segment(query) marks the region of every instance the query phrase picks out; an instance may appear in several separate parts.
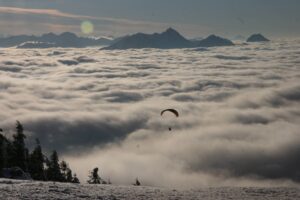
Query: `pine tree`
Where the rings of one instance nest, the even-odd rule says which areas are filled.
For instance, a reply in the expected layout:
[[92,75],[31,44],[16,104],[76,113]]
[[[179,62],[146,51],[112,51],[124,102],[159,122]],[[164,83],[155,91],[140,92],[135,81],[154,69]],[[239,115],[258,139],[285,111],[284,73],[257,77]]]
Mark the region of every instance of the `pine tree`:
[[65,182],[67,178],[67,174],[68,166],[67,162],[63,160],[62,162],[61,160],[60,167],[60,168],[62,172],[63,178],[64,176],[64,180]]
[[134,185],[136,186],[140,186],[141,184],[139,180],[138,179],[137,177],[136,180],[136,181]]
[[47,163],[48,167],[47,172],[47,176],[48,180],[53,181],[61,182],[64,181],[64,178],[62,173],[61,172],[59,164],[59,160],[58,155],[56,151],[53,151],[52,156],[51,154],[50,159]]
[[72,183],[80,183],[79,179],[78,179],[76,174],[73,175]]
[[6,166],[7,168],[14,167],[15,165],[15,150],[13,145],[11,141],[7,140],[6,144],[5,142],[6,150]]
[[73,180],[72,171],[69,167],[67,170],[66,177],[66,182],[70,182],[70,184]]
[[23,170],[26,171],[28,171],[27,159],[29,159],[26,156],[26,150],[28,153],[28,151],[25,146],[25,139],[26,137],[24,133],[23,134],[24,129],[22,125],[18,120],[16,123],[16,129],[17,133],[13,135],[13,143],[14,153],[13,157],[14,157],[12,165],[19,167]]
[[99,184],[101,183],[101,179],[99,175],[98,174],[98,170],[99,170],[97,167],[95,168],[90,172],[89,179],[87,182],[90,184]]
[[[76,175],[72,176],[72,171],[69,167],[67,162],[63,161],[59,164],[59,158],[57,152],[54,150],[49,159],[42,154],[42,148],[38,139],[36,139],[36,146],[30,155],[29,152],[25,145],[25,138],[24,129],[21,123],[17,120],[16,127],[16,134],[13,135],[13,140],[11,141],[1,134],[3,131],[0,127],[0,178],[2,175],[2,168],[20,167],[24,171],[30,173],[32,178],[36,180],[45,180],[63,182],[68,181],[66,182],[80,183],[80,182]],[[98,173],[98,167],[97,169],[96,176],[98,180],[97,183],[101,180],[97,173]],[[45,162],[47,166],[46,170],[44,166]]]
[[29,159],[29,171],[31,175],[34,180],[45,180],[45,175],[44,162],[45,162],[40,143],[38,139],[36,139],[36,146],[32,153],[30,154]]
[[0,136],[0,177],[4,176],[2,174],[2,169],[6,167],[7,165],[7,147],[6,149],[7,140],[1,133]]

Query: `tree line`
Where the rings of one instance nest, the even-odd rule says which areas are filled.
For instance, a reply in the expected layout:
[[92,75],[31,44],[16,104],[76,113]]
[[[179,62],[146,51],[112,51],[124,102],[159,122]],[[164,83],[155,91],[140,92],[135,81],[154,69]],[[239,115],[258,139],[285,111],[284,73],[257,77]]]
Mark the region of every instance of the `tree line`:
[[[65,182],[74,183],[80,183],[80,182],[75,173],[73,174],[71,169],[65,160],[59,161],[59,157],[56,150],[53,151],[49,157],[45,156],[42,149],[39,139],[36,139],[36,144],[33,150],[30,152],[25,143],[26,136],[24,133],[24,129],[22,124],[18,121],[16,121],[15,134],[13,134],[12,139],[7,138],[3,133],[3,131],[0,127],[0,177],[11,178],[15,177],[7,177],[6,172],[13,169],[17,169],[20,171],[31,176],[25,178],[29,178],[34,180],[43,181]],[[110,178],[107,181],[101,178],[98,173],[99,171],[98,166],[89,172],[87,183],[92,184],[111,184]],[[141,184],[137,178],[134,185],[138,186]]]
[[18,120],[16,123],[16,133],[12,135],[12,139],[8,139],[3,133],[3,129],[0,129],[0,177],[5,177],[5,174],[8,169],[20,169],[27,174],[34,180],[45,181],[66,182],[79,183],[79,179],[77,178],[76,174],[72,174],[72,171],[69,166],[67,162],[63,160],[60,163],[58,154],[55,150],[51,153],[50,157],[45,156],[42,149],[39,139],[36,139],[36,145],[31,153],[25,144],[26,135],[24,133],[24,129],[22,124]]

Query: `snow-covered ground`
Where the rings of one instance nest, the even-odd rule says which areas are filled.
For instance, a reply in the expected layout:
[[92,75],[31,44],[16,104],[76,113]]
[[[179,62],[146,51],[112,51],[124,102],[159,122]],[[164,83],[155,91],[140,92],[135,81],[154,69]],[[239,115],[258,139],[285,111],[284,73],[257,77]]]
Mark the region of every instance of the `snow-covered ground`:
[[162,199],[175,200],[195,200],[199,199],[208,200],[230,199],[245,200],[256,200],[260,199],[269,200],[283,200],[300,199],[300,188],[296,188],[280,187],[276,188],[234,187],[223,187],[205,188],[189,190],[168,189],[152,187],[134,186],[97,185],[77,184],[58,183],[48,182],[20,181],[5,179],[0,179],[0,200],[15,200],[19,199],[26,200],[51,200],[49,199],[62,200],[67,199],[74,200],[78,199],[119,200],[138,200],[151,199],[158,200]]

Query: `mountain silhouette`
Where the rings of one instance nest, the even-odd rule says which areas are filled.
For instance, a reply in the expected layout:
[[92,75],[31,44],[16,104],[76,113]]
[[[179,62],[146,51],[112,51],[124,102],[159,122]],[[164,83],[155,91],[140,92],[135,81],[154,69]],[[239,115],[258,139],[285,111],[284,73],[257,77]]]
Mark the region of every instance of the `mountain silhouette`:
[[18,36],[13,36],[2,38],[0,38],[0,47],[11,47],[16,46],[25,42],[30,41],[36,41],[37,39],[37,37],[32,35],[31,36],[27,35],[16,35]]
[[57,46],[53,43],[41,42],[25,42],[17,46],[17,48],[29,49],[32,48],[53,48]]
[[59,34],[50,33],[44,34],[40,36],[28,35],[24,35],[12,36],[4,38],[0,38],[0,47],[12,47],[17,46],[17,48],[53,48],[57,47],[64,48],[82,48],[92,46],[101,46],[105,45],[106,47],[101,49],[109,50],[120,49],[129,49],[152,48],[164,49],[185,48],[207,47],[222,46],[230,46],[234,45],[230,40],[213,35],[201,40],[188,40],[175,30],[169,27],[167,30],[161,33],[148,34],[142,33],[120,37],[113,40],[102,38],[97,39],[95,38],[91,38],[79,37],[75,34],[70,32],[66,32]]
[[143,33],[139,33],[132,35],[123,37],[113,44],[111,46],[103,48],[103,49],[107,50],[120,49],[129,49],[150,48],[168,49],[177,48],[183,48],[192,47],[193,43],[185,38],[181,35],[175,30],[171,28],[170,28],[165,31],[166,32],[161,33],[147,34]]
[[93,38],[78,37],[76,34],[69,32],[65,32],[63,33],[58,35],[53,33],[50,33],[44,34],[40,36],[30,36],[26,35],[12,36],[4,38],[0,38],[0,47],[11,47],[18,46],[18,48],[47,48],[51,47],[74,48],[81,48],[91,46],[95,46],[110,45],[112,42],[112,40],[101,38],[97,39]]
[[213,35],[211,35],[206,38],[202,40],[197,42],[196,45],[198,47],[207,47],[224,46],[233,46],[234,44],[234,43],[227,39],[219,37],[220,36]]
[[230,46],[235,45],[231,41],[214,35],[212,35],[202,40],[189,40],[185,38],[179,33],[175,30],[169,27],[165,32],[161,33],[148,34],[142,33],[138,33],[133,35],[127,36],[120,38],[110,46],[102,48],[104,50],[122,50],[129,49],[152,48],[165,49],[182,48],[208,47],[221,46]]
[[266,42],[271,41],[265,37],[261,34],[254,34],[250,36],[247,40],[247,42]]

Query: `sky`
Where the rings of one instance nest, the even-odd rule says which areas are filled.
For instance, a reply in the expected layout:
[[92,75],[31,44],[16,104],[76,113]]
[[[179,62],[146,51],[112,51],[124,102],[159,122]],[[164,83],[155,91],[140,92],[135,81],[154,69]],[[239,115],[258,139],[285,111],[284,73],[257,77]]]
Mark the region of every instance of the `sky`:
[[300,1],[296,0],[183,0],[153,0],[149,1],[143,0],[39,0],[0,0],[0,35],[14,35],[22,33],[27,34],[40,34],[48,32],[58,32],[71,31],[79,34],[83,34],[80,26],[83,21],[90,21],[94,26],[94,32],[89,34],[96,36],[119,36],[139,32],[160,32],[169,27],[173,27],[188,37],[202,37],[214,33],[222,36],[233,37],[239,35],[247,36],[253,33],[262,33],[270,37],[298,37],[300,34]]

